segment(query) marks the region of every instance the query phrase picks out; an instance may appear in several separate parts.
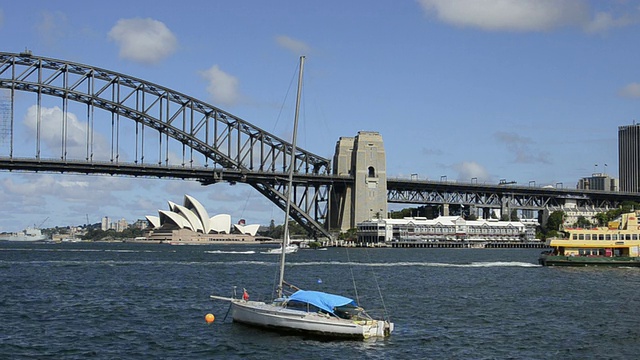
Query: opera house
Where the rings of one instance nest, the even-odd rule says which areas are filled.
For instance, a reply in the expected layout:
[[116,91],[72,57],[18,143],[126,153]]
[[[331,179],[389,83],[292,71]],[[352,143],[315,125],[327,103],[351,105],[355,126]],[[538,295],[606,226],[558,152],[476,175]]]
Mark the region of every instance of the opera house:
[[240,220],[238,224],[232,224],[230,214],[221,214],[210,217],[203,205],[191,196],[185,194],[183,206],[168,200],[169,210],[158,210],[158,216],[146,216],[149,226],[149,230],[146,236],[146,240],[176,245],[185,244],[205,244],[251,242],[270,240],[270,238],[256,236],[260,225],[245,225],[244,220]]

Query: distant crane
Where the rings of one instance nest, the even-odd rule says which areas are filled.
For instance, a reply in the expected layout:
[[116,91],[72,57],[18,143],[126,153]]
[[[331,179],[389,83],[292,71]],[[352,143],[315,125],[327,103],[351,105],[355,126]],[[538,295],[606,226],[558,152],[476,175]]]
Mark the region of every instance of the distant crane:
[[86,215],[86,224],[88,227],[89,223],[89,218],[87,213]]
[[48,216],[47,218],[46,218],[37,226],[35,227],[38,228],[42,228],[42,227],[49,218]]

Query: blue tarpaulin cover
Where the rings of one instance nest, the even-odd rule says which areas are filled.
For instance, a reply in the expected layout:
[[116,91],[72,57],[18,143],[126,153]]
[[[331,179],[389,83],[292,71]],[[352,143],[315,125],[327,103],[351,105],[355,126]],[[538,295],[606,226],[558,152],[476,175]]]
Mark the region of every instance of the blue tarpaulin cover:
[[355,300],[338,295],[315,291],[299,290],[289,297],[289,301],[297,301],[311,304],[332,314],[334,313],[334,308],[337,307],[349,304],[356,306]]

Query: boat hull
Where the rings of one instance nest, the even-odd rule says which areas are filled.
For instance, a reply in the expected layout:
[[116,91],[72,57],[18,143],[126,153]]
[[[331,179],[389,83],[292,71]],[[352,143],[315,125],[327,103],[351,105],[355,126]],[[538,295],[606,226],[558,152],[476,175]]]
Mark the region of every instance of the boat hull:
[[306,334],[328,338],[353,339],[360,340],[372,338],[389,336],[393,329],[393,324],[382,320],[355,321],[337,318],[329,315],[289,309],[273,304],[268,304],[263,302],[247,301],[234,299],[231,303],[232,318],[234,322],[265,328],[276,331],[293,333]]
[[37,228],[29,228],[17,233],[12,233],[8,234],[4,233],[0,235],[0,241],[28,242],[32,242],[41,241],[47,240],[47,236],[41,232],[41,230]]
[[640,267],[640,257],[598,257],[576,256],[541,256],[539,259],[539,264],[545,266],[599,266],[622,267]]
[[43,235],[36,236],[16,235],[11,235],[9,236],[0,236],[0,241],[22,242],[32,242],[43,241],[47,240],[47,236]]

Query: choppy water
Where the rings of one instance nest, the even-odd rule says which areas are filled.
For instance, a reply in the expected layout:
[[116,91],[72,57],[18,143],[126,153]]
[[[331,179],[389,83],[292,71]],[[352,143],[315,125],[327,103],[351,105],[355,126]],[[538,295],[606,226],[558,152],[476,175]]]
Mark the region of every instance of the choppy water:
[[[291,358],[296,359],[500,359],[636,359],[640,350],[640,268],[544,268],[536,265],[539,249],[332,249],[326,251],[302,250],[290,256],[286,280],[303,288],[330,291],[354,297],[352,273],[357,285],[360,303],[370,309],[388,308],[397,329],[389,339],[363,342],[321,342],[294,336],[283,336],[224,321],[228,304],[209,301],[209,294],[230,295],[234,286],[247,287],[253,299],[267,298],[276,276],[277,256],[262,253],[266,248],[246,246],[185,246],[122,244],[26,244],[0,243],[0,358],[77,359],[200,359],[204,358],[257,359]],[[213,324],[205,324],[204,315],[211,312],[217,317]],[[378,298],[377,287],[383,290],[384,303]]]

